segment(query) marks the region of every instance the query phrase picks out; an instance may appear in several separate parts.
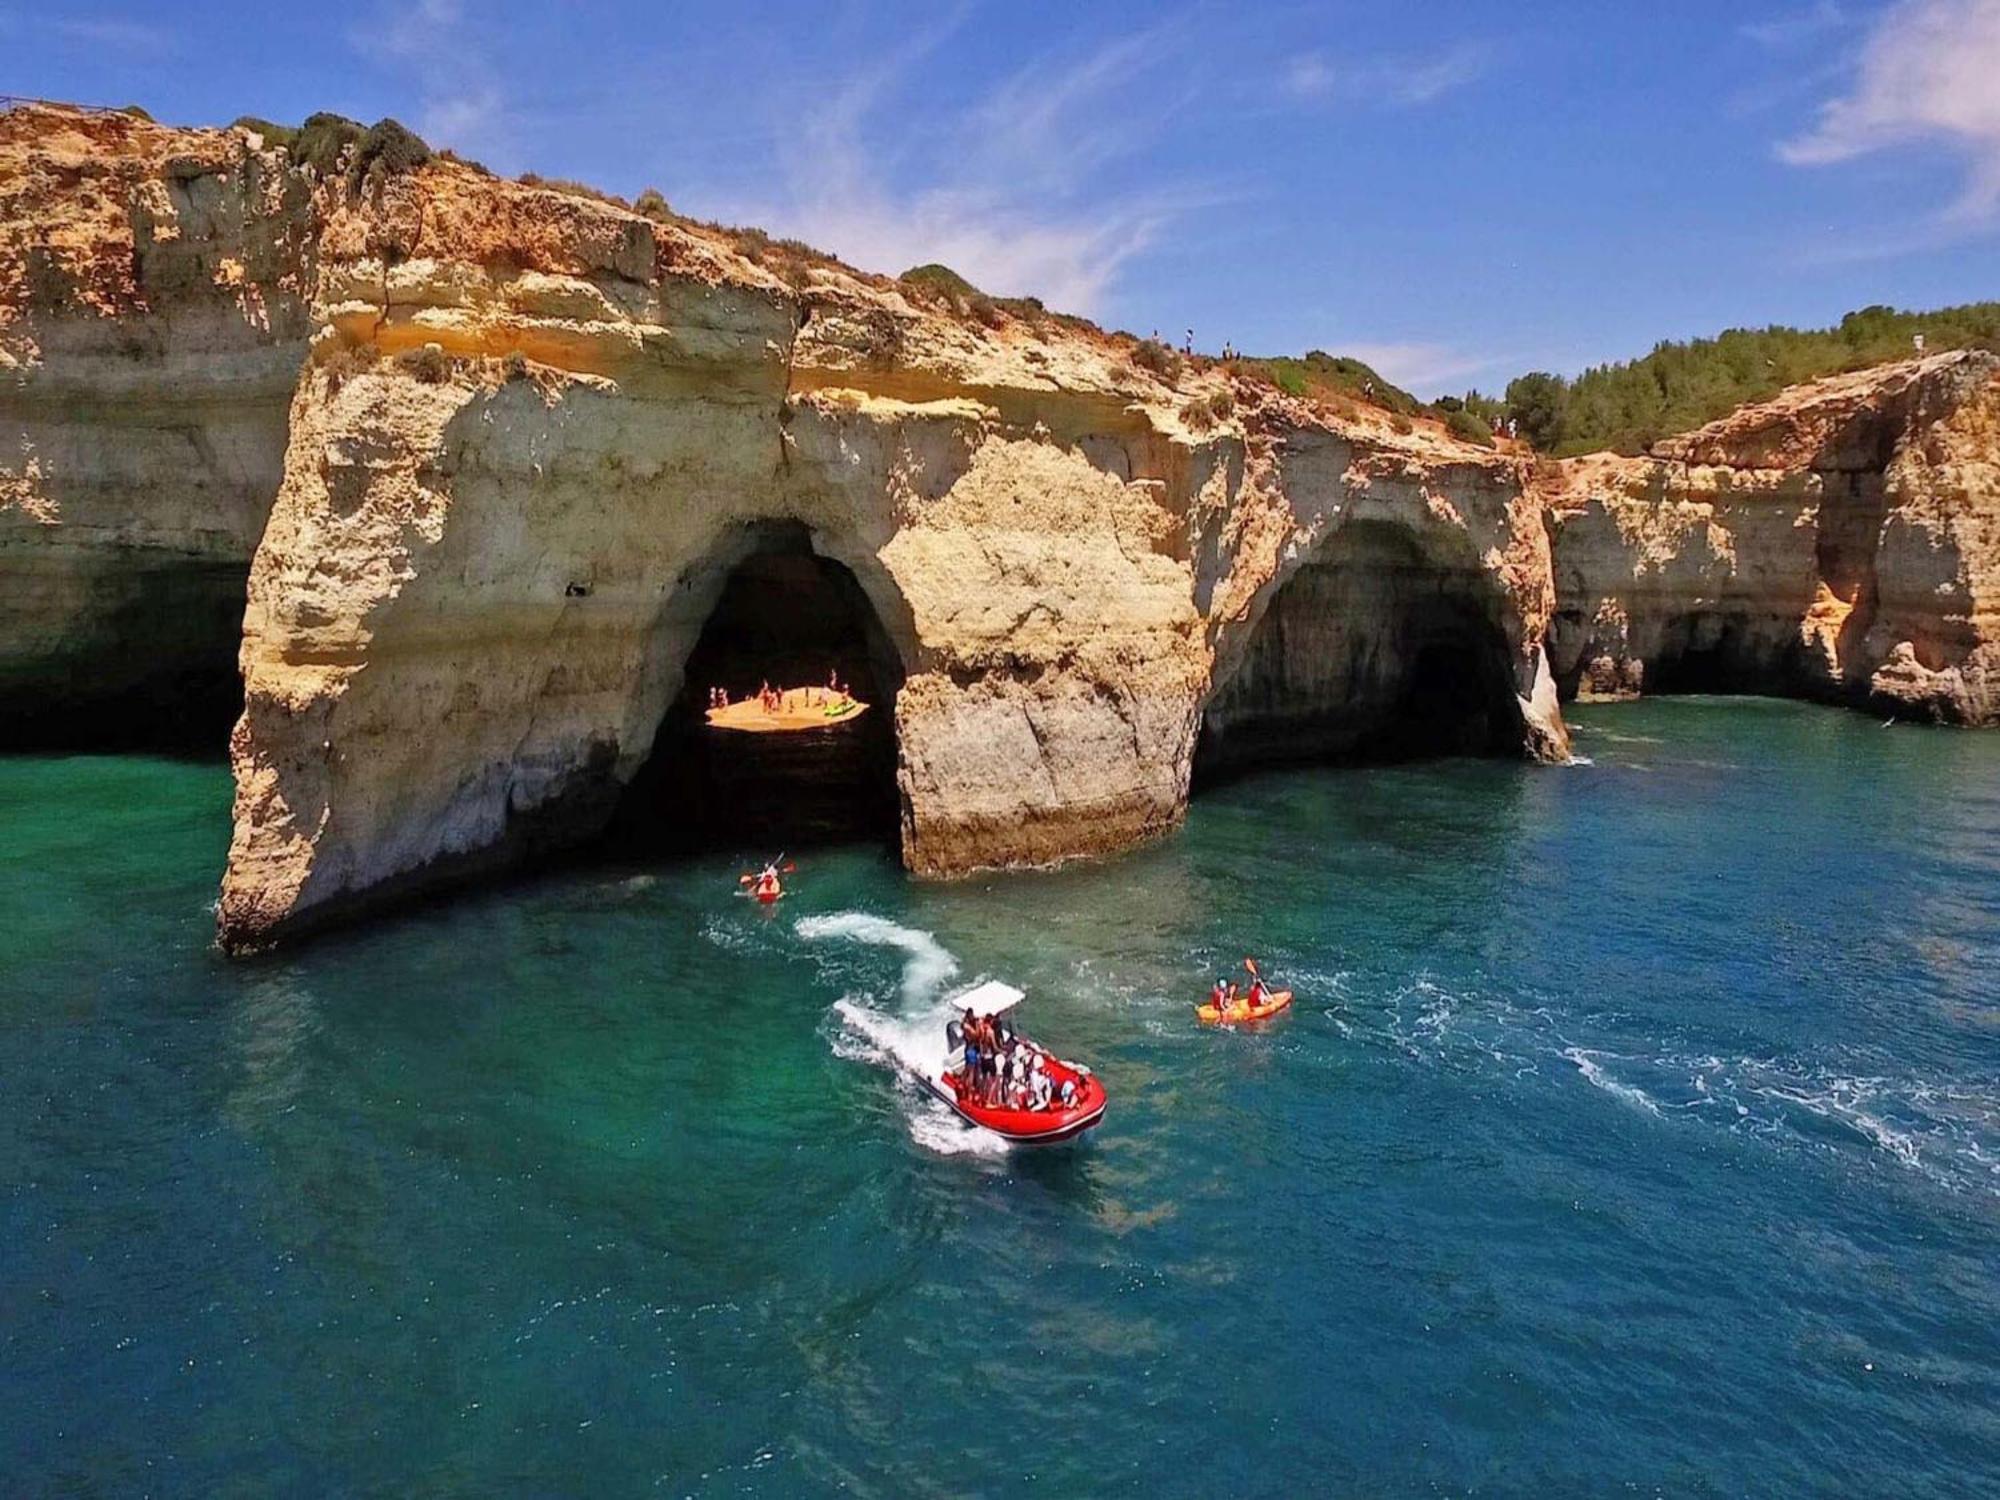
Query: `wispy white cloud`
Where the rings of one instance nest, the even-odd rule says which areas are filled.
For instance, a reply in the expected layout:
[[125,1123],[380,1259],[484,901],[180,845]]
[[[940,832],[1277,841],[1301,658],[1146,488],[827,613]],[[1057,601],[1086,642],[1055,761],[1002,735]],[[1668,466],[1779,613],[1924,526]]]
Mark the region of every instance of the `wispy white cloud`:
[[52,22],[52,29],[67,37],[97,45],[139,52],[163,52],[172,50],[176,42],[171,33],[159,27],[126,19],[108,18],[99,19],[79,18]]
[[168,28],[120,17],[76,17],[62,18],[7,10],[0,12],[0,31],[26,31],[59,38],[91,47],[140,54],[164,55],[178,49],[179,38]]
[[1760,21],[1743,23],[1738,29],[1740,35],[1762,47],[1774,51],[1788,51],[1844,30],[1855,23],[1856,17],[1836,0],[1817,0],[1813,5],[1791,11]]
[[355,49],[371,57],[385,56],[400,67],[411,69],[421,81],[416,115],[409,123],[425,140],[476,156],[510,148],[506,93],[480,39],[478,23],[468,21],[464,0],[400,0],[378,12],[375,24],[352,39]]
[[1799,166],[1839,163],[1886,148],[1924,141],[1944,142],[1962,152],[1970,165],[1965,189],[1945,215],[1954,222],[1986,224],[2000,217],[2000,0],[1904,0],[1879,20],[1863,45],[1851,89],[1825,104],[1813,129],[1779,146],[1780,159]]
[[1318,50],[1298,55],[1289,63],[1281,82],[1286,93],[1296,100],[1309,102],[1327,100],[1378,102],[1401,107],[1423,106],[1477,80],[1491,69],[1496,59],[1494,48],[1480,41],[1460,40],[1429,56],[1340,58]]
[[915,264],[940,260],[989,292],[1036,295],[1064,309],[1088,314],[1100,308],[1125,266],[1177,218],[1220,197],[1197,183],[1163,182],[1141,189],[1112,186],[1110,169],[1150,142],[1158,120],[1171,117],[1171,77],[1185,59],[1187,33],[1174,21],[1067,59],[1045,59],[912,130],[909,115],[892,111],[899,91],[958,23],[954,16],[913,38],[806,115],[780,156],[782,196],[775,202],[745,204],[742,211],[870,268],[894,273]]

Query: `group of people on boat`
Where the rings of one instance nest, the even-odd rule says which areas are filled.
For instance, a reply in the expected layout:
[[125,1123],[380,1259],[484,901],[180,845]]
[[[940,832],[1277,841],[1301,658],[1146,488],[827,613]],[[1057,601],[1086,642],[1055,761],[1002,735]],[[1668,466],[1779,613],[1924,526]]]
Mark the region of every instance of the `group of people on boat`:
[[1033,1111],[1061,1110],[1074,1106],[1080,1094],[1080,1081],[1067,1067],[1059,1081],[1050,1068],[1048,1055],[1033,1043],[1017,1035],[1004,1012],[980,1017],[968,1006],[960,1017],[948,1022],[946,1029],[948,1047],[963,1059],[956,1079],[960,1094],[985,1107]]
[[1253,1012],[1267,1003],[1270,993],[1260,974],[1255,976],[1247,992],[1240,992],[1235,979],[1217,979],[1210,993],[1209,1002],[1219,1012],[1226,1012],[1234,1009],[1240,1003]]

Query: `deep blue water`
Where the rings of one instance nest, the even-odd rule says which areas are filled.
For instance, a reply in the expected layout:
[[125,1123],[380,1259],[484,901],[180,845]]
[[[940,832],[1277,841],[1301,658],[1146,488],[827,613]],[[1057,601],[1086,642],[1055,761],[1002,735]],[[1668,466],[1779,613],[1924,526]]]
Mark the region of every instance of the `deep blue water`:
[[[267,962],[231,966],[207,948],[230,789],[220,768],[132,759],[0,759],[0,1413],[7,1494],[1299,1495],[1308,1493],[1970,1496],[2000,1492],[2000,736],[1882,727],[1862,716],[1771,702],[1686,700],[1574,711],[1584,765],[1558,770],[1479,762],[1264,776],[1200,799],[1183,834],[1130,858],[1065,872],[920,886],[872,850],[814,856],[776,913],[733,899],[733,861],[575,871],[434,907]],[[898,1080],[869,1034],[985,974],[1027,987],[1026,1028],[1105,1076],[1112,1113],[1083,1150],[1027,1157],[979,1150]],[[1248,951],[1303,999],[1261,1035],[1198,1030],[1191,1005]]]

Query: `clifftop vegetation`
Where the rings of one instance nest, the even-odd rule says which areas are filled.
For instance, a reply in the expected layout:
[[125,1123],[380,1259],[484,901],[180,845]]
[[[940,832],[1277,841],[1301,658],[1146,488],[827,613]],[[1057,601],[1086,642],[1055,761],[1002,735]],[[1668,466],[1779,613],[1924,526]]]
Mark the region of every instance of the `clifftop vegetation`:
[[[1572,380],[1541,371],[1520,376],[1509,384],[1502,407],[1522,436],[1543,451],[1564,456],[1605,449],[1636,455],[1663,437],[1697,428],[1744,404],[1770,398],[1789,385],[1913,356],[1919,334],[1926,353],[1973,347],[2000,350],[2000,302],[1985,302],[1914,313],[1877,304],[1848,314],[1836,328],[1811,330],[1775,325],[1760,329],[1731,329],[1713,338],[1661,342],[1644,358],[1594,367]],[[1465,401],[1492,404],[1474,392]]]
[[[1638,455],[1659,439],[1702,426],[1747,403],[1769,399],[1787,386],[1912,356],[1921,334],[1925,353],[1972,347],[2000,350],[2000,302],[1987,301],[1918,313],[1876,304],[1847,314],[1834,329],[1730,329],[1712,338],[1661,342],[1642,358],[1592,367],[1573,379],[1539,370],[1515,378],[1500,399],[1475,390],[1425,403],[1359,360],[1314,349],[1301,357],[1188,354],[1156,339],[1114,332],[1136,366],[1175,381],[1188,363],[1267,383],[1289,395],[1337,409],[1363,404],[1389,412],[1398,430],[1409,432],[1413,419],[1438,421],[1462,439],[1491,448],[1495,430],[1507,426],[1541,452],[1564,457],[1603,449]],[[368,127],[338,115],[320,112],[295,128],[248,116],[236,120],[323,177],[343,169],[350,183],[418,168],[435,156],[486,172],[449,151],[436,152],[392,118]],[[802,242],[678,215],[656,189],[647,188],[634,203],[576,182],[529,173],[519,176],[521,184],[604,201],[660,222],[677,222],[723,235],[746,257],[799,286],[816,266],[839,264],[836,258]],[[1035,297],[992,297],[946,265],[930,263],[906,270],[896,281],[915,299],[995,329],[1014,319],[1039,329],[1051,324],[1102,334],[1090,320],[1050,311]]]

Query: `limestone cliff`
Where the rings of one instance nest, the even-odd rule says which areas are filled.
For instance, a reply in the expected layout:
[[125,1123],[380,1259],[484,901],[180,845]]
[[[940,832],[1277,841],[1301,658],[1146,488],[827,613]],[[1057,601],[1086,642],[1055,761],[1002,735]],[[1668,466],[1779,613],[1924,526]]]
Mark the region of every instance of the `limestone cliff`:
[[1596,456],[1545,467],[1538,486],[1547,498],[1560,609],[1549,633],[1552,662],[1565,689],[1599,697],[1675,690],[1780,691],[1945,722],[1988,725],[2000,720],[2000,357],[1965,351],[1815,381],[1656,447],[1653,458]]
[[307,344],[308,201],[300,178],[247,135],[167,130],[126,115],[24,109],[0,113],[0,705],[0,744],[214,739],[237,709],[234,657],[249,561],[278,485],[290,400]]
[[884,705],[904,862],[926,875],[1047,862],[1122,848],[1176,825],[1193,779],[1282,758],[1476,752],[1565,758],[1557,688],[1636,689],[1696,680],[1883,700],[1966,721],[1992,717],[1995,420],[1990,359],[1940,359],[1718,423],[1656,459],[1539,464],[1370,407],[1307,404],[1219,362],[1176,359],[1032,306],[955,303],[793,248],[435,161],[394,171],[353,158],[303,165],[245,131],[171,131],[120,116],[25,108],[0,116],[0,672],[0,715],[101,730],[114,714],[175,713],[221,643],[240,642],[235,827],[218,915],[225,944],[245,948],[379,899],[587,840],[630,815],[689,821],[705,791],[673,749],[699,691],[688,664],[731,659],[712,638],[748,578],[807,577],[816,609],[854,600],[844,631]]
[[719,591],[771,522],[803,527],[813,551],[851,571],[894,647],[903,855],[914,871],[943,874],[1113,850],[1174,826],[1184,805],[1205,698],[1266,602],[1324,541],[1358,519],[1400,531],[1418,555],[1447,556],[1489,630],[1478,642],[1505,683],[1511,752],[1562,753],[1552,697],[1535,698],[1548,601],[1545,536],[1509,460],[1374,416],[1332,426],[1324,414],[1207,369],[1166,381],[1134,365],[1131,345],[1054,320],[1008,316],[989,326],[915,302],[899,286],[818,261],[774,275],[721,234],[438,164],[322,203],[313,353],[297,388],[283,483],[252,572],[243,651],[247,704],[233,742],[240,796],[220,919],[229,940],[250,943],[314,911],[589,835],[644,760]]

